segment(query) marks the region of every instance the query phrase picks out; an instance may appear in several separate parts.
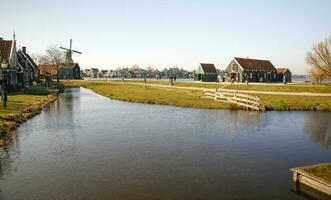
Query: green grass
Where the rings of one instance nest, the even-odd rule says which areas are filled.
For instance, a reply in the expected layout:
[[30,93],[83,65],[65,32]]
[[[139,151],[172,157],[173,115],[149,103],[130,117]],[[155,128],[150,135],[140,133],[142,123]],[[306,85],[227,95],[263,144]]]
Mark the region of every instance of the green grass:
[[[146,85],[121,84],[102,81],[66,81],[65,84],[73,86],[81,86],[92,90],[102,95],[110,98],[132,102],[169,105],[199,108],[212,108],[216,109],[220,108],[235,109],[233,105],[225,103],[216,102],[211,99],[205,99],[202,91],[173,89],[169,88],[153,87]],[[268,95],[255,94],[261,99],[261,105],[267,110],[306,110],[327,111],[331,111],[331,97],[320,97],[298,96]]]
[[57,98],[56,97],[51,95],[31,95],[21,94],[18,94],[14,95],[9,95],[8,98],[7,107],[3,107],[3,102],[0,101],[0,132],[3,131],[7,131],[12,129],[22,122],[29,118],[37,112],[39,112],[41,108],[47,104],[48,104],[48,102],[52,101]]
[[246,90],[268,91],[287,92],[303,92],[322,93],[331,93],[331,85],[329,84],[296,84],[276,85],[255,85],[251,84],[247,85],[231,84],[229,84],[224,87],[226,89]]
[[331,111],[331,97],[324,97],[302,96],[297,96],[275,95],[266,95],[256,94],[260,99],[261,105],[267,110],[293,111],[297,110],[299,111],[303,110],[312,111]]
[[[285,85],[279,84],[272,84],[268,85],[264,84],[265,85],[259,84],[252,84],[252,83],[248,85],[242,84],[233,84],[221,82],[220,83],[210,82],[212,83],[192,82],[174,82],[175,87],[176,86],[188,87],[209,88],[218,88],[222,87],[225,89],[248,90],[266,91],[289,92],[301,92],[324,93],[331,93],[331,84],[325,83],[316,84],[302,83],[290,83]],[[151,84],[155,84],[168,85],[169,83],[168,81],[162,80],[164,81],[147,80],[147,83]],[[126,82],[139,83],[144,83],[144,81],[142,80],[125,80]],[[121,82],[121,80],[115,80],[115,82]]]
[[327,164],[323,165],[319,165],[315,167],[309,168],[304,168],[303,170],[315,176],[325,180],[331,183],[331,164]]
[[81,86],[92,90],[101,95],[114,99],[132,102],[154,104],[169,105],[185,107],[202,108],[216,109],[223,108],[230,108],[230,105],[225,103],[217,102],[211,99],[204,98],[204,95],[202,91],[188,90],[161,88],[154,87],[141,85],[119,84],[106,82],[94,81],[78,81],[68,82],[68,81],[64,84],[72,86]]

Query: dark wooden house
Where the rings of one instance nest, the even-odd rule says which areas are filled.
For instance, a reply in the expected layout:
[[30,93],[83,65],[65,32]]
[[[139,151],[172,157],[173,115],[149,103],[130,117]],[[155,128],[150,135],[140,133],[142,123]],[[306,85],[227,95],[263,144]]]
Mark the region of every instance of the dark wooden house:
[[268,60],[262,60],[245,58],[241,58],[235,57],[230,63],[226,69],[225,70],[225,77],[226,81],[239,82],[246,82],[246,80],[250,82],[276,82],[277,80],[277,71],[273,64]]
[[280,82],[292,82],[292,72],[287,68],[277,68],[277,81]]
[[198,68],[196,72],[196,79],[203,82],[216,82],[217,80],[217,71],[214,65],[214,64],[201,63]]
[[59,71],[59,79],[69,80],[80,79],[81,79],[80,68],[79,64],[77,63],[73,63],[71,64],[64,64],[60,66]]

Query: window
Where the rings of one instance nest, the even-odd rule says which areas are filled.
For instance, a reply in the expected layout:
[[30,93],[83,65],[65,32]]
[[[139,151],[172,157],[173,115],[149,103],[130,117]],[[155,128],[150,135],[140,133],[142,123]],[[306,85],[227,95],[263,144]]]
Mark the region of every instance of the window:
[[236,71],[236,64],[234,62],[232,65],[232,71]]

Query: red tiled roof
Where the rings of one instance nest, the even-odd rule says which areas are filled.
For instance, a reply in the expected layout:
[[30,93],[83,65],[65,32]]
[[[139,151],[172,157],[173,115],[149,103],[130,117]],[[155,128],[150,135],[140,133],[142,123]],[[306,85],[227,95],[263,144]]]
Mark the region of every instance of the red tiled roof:
[[259,60],[255,59],[241,58],[235,57],[234,59],[237,61],[244,70],[271,70],[276,71],[276,69],[273,65],[269,60]]
[[40,71],[40,75],[44,75],[47,72],[51,74],[52,76],[56,76],[57,74],[57,69],[56,65],[50,65],[45,64],[41,65],[38,65],[39,71]]
[[9,59],[11,51],[12,45],[12,41],[10,40],[0,40],[0,56],[4,59]]
[[215,64],[200,63],[202,64],[200,64],[205,74],[206,73],[217,73],[217,71],[214,65]]

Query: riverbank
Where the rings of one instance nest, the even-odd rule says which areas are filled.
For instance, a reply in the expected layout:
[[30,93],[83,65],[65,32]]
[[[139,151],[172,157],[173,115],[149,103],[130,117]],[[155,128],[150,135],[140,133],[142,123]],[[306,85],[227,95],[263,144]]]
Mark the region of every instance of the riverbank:
[[[234,83],[234,84],[226,82],[221,82],[217,83],[213,82],[173,82],[174,86],[187,87],[207,88],[212,89],[220,88],[224,89],[247,90],[263,91],[276,92],[300,92],[323,93],[331,93],[331,83],[292,83],[285,84],[278,83],[274,84],[260,83],[249,83],[248,85],[241,83]],[[169,85],[169,81],[163,81],[147,80],[147,83],[152,84]],[[144,83],[144,80],[126,80],[126,82],[137,83]],[[121,82],[121,80],[111,80],[117,82]]]
[[234,106],[229,104],[218,102],[213,101],[215,100],[204,98],[203,95],[203,91],[188,90],[184,90],[167,88],[159,88],[151,86],[113,83],[104,81],[64,81],[63,83],[68,87],[82,87],[90,89],[99,94],[113,99],[131,102],[151,104],[170,105],[184,107],[200,108],[217,109],[230,109]]
[[[18,93],[20,94],[13,94],[8,96],[8,100],[6,108],[1,105],[0,108],[0,137],[3,138],[5,137],[7,133],[13,130],[25,121],[40,113],[42,109],[49,105],[49,104],[57,99],[57,97],[55,94],[51,95],[32,95],[24,94]],[[0,146],[4,145],[4,140],[0,139]]]
[[[216,102],[213,100],[204,98],[204,93],[201,86],[204,85],[208,85],[208,83],[185,83],[181,82],[175,84],[189,84],[188,86],[194,84],[199,84],[199,89],[189,88],[184,89],[163,87],[159,87],[155,85],[130,84],[132,83],[136,83],[131,81],[122,83],[123,82],[91,81],[67,81],[62,82],[68,86],[84,87],[92,90],[104,96],[114,99],[132,102],[155,104],[172,105],[177,106],[199,108],[207,108],[218,109],[222,108],[229,109],[237,109],[237,106],[231,104]],[[307,96],[276,95],[257,94],[252,94],[260,98],[262,107],[266,110],[295,111],[305,110],[318,111],[331,111],[331,97]],[[325,86],[319,85],[320,88],[312,91],[320,91]],[[162,85],[164,85],[164,81],[160,81]],[[312,89],[307,89],[303,91],[312,90]]]

